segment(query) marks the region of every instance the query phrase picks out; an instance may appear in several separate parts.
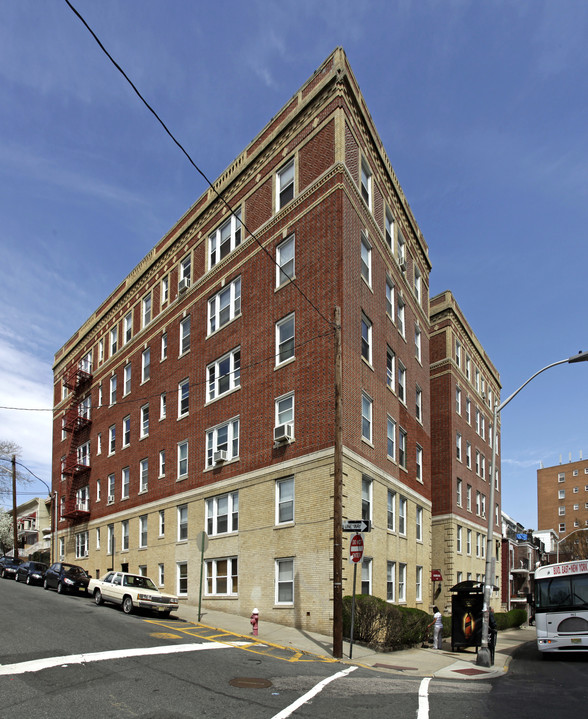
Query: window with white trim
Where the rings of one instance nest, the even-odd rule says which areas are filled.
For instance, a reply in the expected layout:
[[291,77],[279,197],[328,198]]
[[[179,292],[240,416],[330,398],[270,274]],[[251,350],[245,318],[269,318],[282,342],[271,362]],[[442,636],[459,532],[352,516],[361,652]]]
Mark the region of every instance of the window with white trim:
[[123,317],[123,345],[124,345],[131,341],[132,337],[133,317],[132,311]]
[[422,398],[423,396],[421,388],[417,385],[415,385],[415,416],[418,422],[423,422],[423,402]]
[[118,346],[118,326],[111,329],[109,334],[110,340],[110,356],[113,356],[117,352]]
[[162,420],[166,418],[167,412],[167,397],[165,392],[164,392],[160,394],[160,420]]
[[463,530],[462,526],[458,525],[456,531],[456,549],[457,553],[462,553],[462,538]]
[[386,364],[386,383],[389,388],[394,391],[395,389],[396,356],[393,350],[387,345]]
[[361,566],[361,594],[372,595],[372,558],[364,556],[362,559]]
[[218,452],[224,451],[227,461],[239,457],[239,418],[234,418],[207,431],[206,456],[206,467],[210,467],[214,465],[214,455]]
[[165,275],[161,281],[160,298],[161,304],[164,305],[169,299],[169,276]]
[[399,265],[405,265],[406,261],[406,243],[402,232],[400,228],[401,227],[397,227],[397,257]]
[[472,447],[470,442],[466,441],[466,465],[470,470],[472,467]]
[[361,194],[369,209],[372,210],[372,182],[373,178],[371,170],[366,160],[362,158],[361,165]]
[[371,287],[371,275],[372,269],[371,265],[372,261],[372,249],[366,234],[362,231],[361,236],[361,275],[367,284]]
[[403,338],[405,338],[405,304],[404,300],[400,297],[398,297],[397,306],[397,326],[398,330]]
[[160,359],[161,362],[167,358],[167,348],[168,344],[167,339],[167,332],[164,332],[161,336]]
[[143,438],[147,437],[149,434],[149,404],[140,407],[140,437]]
[[139,492],[146,492],[148,489],[149,459],[145,458],[140,461],[140,479]]
[[115,452],[116,442],[116,427],[117,426],[113,425],[109,427],[109,435],[108,450],[109,456]]
[[396,563],[393,561],[387,561],[387,602],[395,602],[395,595]]
[[416,510],[416,541],[423,541],[423,508],[417,505]]
[[158,474],[159,478],[163,477],[165,476],[166,464],[166,455],[165,450],[160,450],[158,455],[159,461],[159,470]]
[[142,299],[142,326],[144,327],[148,325],[151,321],[152,317],[152,303],[151,292]]
[[276,249],[276,288],[288,282],[295,277],[295,239],[293,234],[278,245]]
[[415,351],[415,356],[418,361],[421,362],[422,356],[422,333],[419,325],[415,323],[414,333]]
[[84,558],[88,556],[89,546],[89,533],[88,530],[76,533],[75,537],[76,545],[76,555],[75,555],[77,559]]
[[110,379],[110,388],[109,399],[110,405],[115,405],[117,398],[117,376],[113,375]]
[[[180,262],[179,269],[178,278],[179,282],[179,286],[189,287],[191,283],[191,255],[189,254]],[[184,283],[182,286],[182,281]]]
[[129,363],[124,367],[123,372],[123,396],[130,394],[131,390],[131,364]]
[[275,559],[275,604],[293,604],[294,600],[294,558]]
[[460,388],[461,387],[456,387],[455,394],[455,409],[457,414],[461,415],[461,404],[462,392]]
[[421,446],[417,444],[416,447],[416,478],[418,482],[423,482],[423,450]]
[[389,416],[387,416],[387,455],[390,459],[395,460],[396,458],[396,422]]
[[281,364],[290,359],[294,358],[295,354],[295,314],[292,313],[276,323],[276,366]]
[[368,395],[362,392],[362,422],[361,426],[362,438],[370,442],[372,441],[372,409],[373,401]]
[[150,379],[150,348],[146,348],[142,353],[142,364],[141,381],[145,382]]
[[242,213],[240,208],[233,215],[220,225],[218,229],[209,236],[209,268],[213,267],[219,262],[227,256],[241,244],[242,238]]
[[394,218],[390,208],[386,207],[385,218],[385,236],[386,242],[388,246],[393,253],[394,249]]
[[402,468],[406,469],[407,465],[407,431],[400,427],[398,433],[398,463]]
[[466,553],[471,556],[472,550],[472,531],[471,529],[467,529],[466,534]]
[[407,531],[407,508],[408,502],[405,497],[399,496],[398,513],[398,530],[400,535],[406,535]]
[[228,533],[237,532],[239,527],[239,513],[238,492],[233,492],[206,499],[206,531],[209,536],[214,536]]
[[390,531],[395,531],[396,527],[396,492],[392,490],[388,490],[387,495],[387,529]]
[[184,504],[177,507],[177,541],[184,541],[188,539],[188,505]]
[[362,476],[362,492],[361,497],[362,501],[361,516],[364,521],[372,521],[372,509],[373,503],[372,499],[373,481],[370,477]]
[[275,487],[276,495],[276,512],[275,521],[276,525],[291,523],[294,521],[294,503],[295,499],[294,490],[294,478],[290,477],[284,479],[276,480]]
[[210,401],[240,386],[240,347],[237,347],[208,365],[207,370],[207,401]]
[[394,311],[395,301],[394,297],[395,289],[391,279],[388,276],[386,279],[386,287],[385,291],[386,295],[386,313],[394,322]]
[[165,510],[159,510],[158,515],[158,536],[161,537],[165,536]]
[[121,551],[128,551],[129,547],[129,520],[121,520]]
[[131,433],[130,429],[131,425],[131,420],[130,415],[123,418],[122,425],[122,448],[130,446],[130,439]]
[[361,319],[361,353],[363,358],[371,365],[372,363],[372,324],[366,316],[362,314]]
[[420,272],[415,262],[414,269],[414,293],[417,300],[419,304],[421,304],[422,298],[422,277]]
[[287,424],[291,424],[293,430],[294,422],[294,393],[292,392],[275,400],[275,427]]
[[191,318],[192,317],[188,316],[180,322],[180,356],[184,354],[189,351],[190,347],[190,338],[191,322]]
[[462,437],[460,433],[456,433],[456,457],[460,462],[462,458]]
[[188,562],[177,562],[177,596],[187,596],[188,592]]
[[108,485],[108,492],[107,503],[111,505],[114,501],[115,493],[115,474],[110,474],[107,479]]
[[177,474],[178,478],[187,476],[188,472],[188,441],[183,441],[178,443],[177,448]]
[[148,515],[141,515],[139,518],[139,548],[144,548],[148,546]]
[[397,389],[398,399],[406,405],[406,389],[407,373],[406,368],[399,359],[398,363],[398,376]]
[[212,334],[224,326],[231,321],[241,313],[241,278],[239,276],[227,286],[208,300],[208,335]]
[[189,379],[185,379],[178,383],[178,419],[182,418],[188,415],[189,411],[189,402],[190,384]]
[[399,563],[398,570],[398,600],[401,604],[406,602],[406,579],[407,565],[403,563]]
[[294,191],[295,169],[294,160],[292,159],[276,173],[276,211],[278,211],[294,198]]
[[211,559],[205,561],[205,596],[236,596],[238,593],[238,561],[237,557]]
[[124,467],[121,472],[121,498],[126,500],[129,496],[130,478],[130,467]]
[[456,501],[457,506],[461,507],[462,505],[462,500],[463,482],[462,480],[458,478],[457,481],[456,490],[457,494]]

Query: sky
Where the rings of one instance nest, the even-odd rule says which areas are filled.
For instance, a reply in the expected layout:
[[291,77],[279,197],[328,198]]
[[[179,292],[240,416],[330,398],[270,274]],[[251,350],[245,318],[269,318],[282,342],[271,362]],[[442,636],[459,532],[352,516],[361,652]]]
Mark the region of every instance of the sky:
[[[586,272],[588,212],[588,52],[588,3],[578,0],[299,0],[294,4],[271,0],[201,2],[184,0],[70,0],[206,175],[214,181],[338,45],[344,48],[389,157],[429,247],[431,262],[430,295],[450,289],[500,375],[504,400],[540,368],[588,349]],[[0,440],[15,440],[22,448],[21,462],[50,485],[53,355],[205,190],[207,186],[105,56],[64,0],[0,0]],[[536,528],[536,469],[587,456],[588,363],[556,366],[537,377],[502,412],[502,509],[527,528]],[[35,479],[24,491],[46,496],[45,486]]]

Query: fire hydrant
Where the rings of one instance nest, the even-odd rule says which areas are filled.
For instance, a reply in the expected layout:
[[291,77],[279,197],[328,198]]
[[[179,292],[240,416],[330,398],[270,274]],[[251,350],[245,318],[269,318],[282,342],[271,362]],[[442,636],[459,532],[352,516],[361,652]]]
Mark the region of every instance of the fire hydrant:
[[250,619],[250,623],[252,626],[252,633],[255,637],[258,635],[259,613],[258,609],[254,608]]

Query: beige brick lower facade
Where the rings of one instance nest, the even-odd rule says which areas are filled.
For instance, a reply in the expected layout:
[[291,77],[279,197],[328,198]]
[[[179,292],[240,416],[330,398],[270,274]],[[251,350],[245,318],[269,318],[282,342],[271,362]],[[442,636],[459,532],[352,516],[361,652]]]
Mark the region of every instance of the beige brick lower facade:
[[[201,554],[196,539],[207,526],[206,500],[231,495],[238,524],[236,530],[209,535],[205,555],[202,607],[249,616],[255,606],[263,619],[329,634],[332,630],[333,563],[333,452],[322,452],[285,465],[276,465],[250,476],[243,476],[143,505],[128,512],[121,511],[100,522],[81,524],[59,534],[58,546],[63,548],[63,559],[83,566],[90,574],[102,576],[110,568],[146,573],[166,591],[176,593],[191,605],[199,604]],[[364,589],[379,597],[430,611],[431,521],[430,503],[396,479],[348,453],[344,465],[343,518],[356,519],[362,518],[362,487],[371,486],[370,506],[363,509],[371,513],[372,531],[364,534],[365,545],[364,564],[358,569],[357,594]],[[294,481],[293,521],[278,522],[276,484],[292,477]],[[351,534],[343,533],[343,594],[352,594],[353,569],[348,557]],[[180,538],[180,506],[187,510],[187,539]],[[123,548],[123,523],[128,523],[128,549]],[[114,537],[114,559],[110,551],[109,524]],[[140,523],[147,523],[141,548]],[[278,584],[284,593],[278,597]]]

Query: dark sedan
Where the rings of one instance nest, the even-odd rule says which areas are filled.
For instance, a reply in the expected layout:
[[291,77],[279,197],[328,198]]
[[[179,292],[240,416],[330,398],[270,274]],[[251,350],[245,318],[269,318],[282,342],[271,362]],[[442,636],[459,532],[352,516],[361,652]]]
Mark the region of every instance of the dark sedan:
[[0,561],[0,576],[3,578],[14,578],[17,570],[19,566],[22,562],[22,560],[18,558],[8,557],[4,556]]
[[16,581],[22,581],[29,585],[34,584],[40,585],[43,584],[45,573],[48,568],[47,564],[41,562],[27,561],[20,564],[17,570],[15,578]]
[[81,592],[86,594],[88,585],[90,578],[83,568],[79,566],[67,563],[58,562],[51,565],[46,571],[43,583],[44,589],[56,588],[58,593],[62,594],[72,592]]

